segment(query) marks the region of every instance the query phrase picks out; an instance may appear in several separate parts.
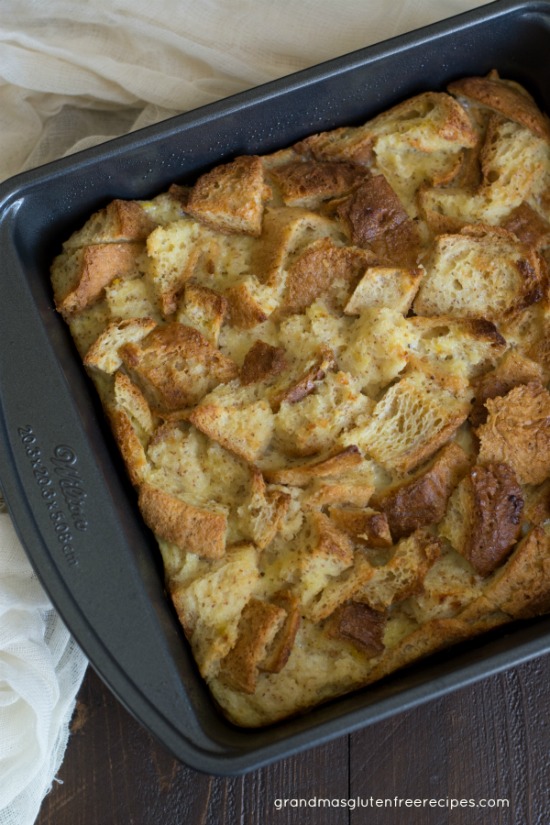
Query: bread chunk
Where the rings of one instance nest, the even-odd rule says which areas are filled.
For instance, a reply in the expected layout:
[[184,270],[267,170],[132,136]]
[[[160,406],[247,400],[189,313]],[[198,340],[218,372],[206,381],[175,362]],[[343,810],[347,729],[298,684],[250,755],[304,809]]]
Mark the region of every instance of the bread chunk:
[[407,267],[416,267],[420,248],[420,239],[416,226],[409,216],[395,193],[382,175],[373,175],[368,180],[355,190],[338,206],[337,213],[346,226],[352,243],[360,247],[365,246],[383,258],[387,258],[393,263]]
[[491,463],[484,465],[476,465],[460,483],[449,503],[449,509],[440,531],[451,543],[456,550],[466,557],[480,575],[486,576],[502,563],[519,537],[521,526],[521,516],[524,502],[522,492],[512,469],[506,464]]
[[57,309],[67,319],[91,306],[101,298],[105,287],[117,278],[125,278],[136,273],[137,266],[136,260],[142,249],[141,244],[127,243],[109,243],[107,244],[96,244],[64,252],[55,259],[52,269],[52,277]]
[[480,442],[479,460],[483,462],[498,462],[507,463],[515,472],[520,483],[525,484],[540,484],[550,475],[550,394],[538,381],[512,388],[505,396],[486,400],[488,414],[487,421],[478,428],[477,432]]
[[369,266],[345,305],[344,312],[350,315],[358,315],[365,309],[387,307],[400,312],[404,315],[408,313],[420,284],[424,272],[419,268],[410,269],[401,267],[378,266]]
[[233,688],[248,693],[254,693],[259,669],[269,647],[282,627],[286,614],[282,608],[268,602],[263,602],[253,598],[247,604],[243,610],[239,624],[237,640],[234,646],[221,661],[218,675],[222,680]]
[[488,399],[505,396],[512,389],[516,386],[533,382],[542,382],[543,372],[539,363],[523,356],[515,350],[508,350],[495,369],[488,372],[476,379],[473,385],[475,389],[475,397],[471,412],[469,417],[473,427],[477,428],[487,420],[487,412],[486,403]]
[[502,223],[502,227],[515,234],[517,238],[527,246],[540,250],[547,248],[550,244],[550,223],[546,220],[526,202],[524,200],[519,206],[512,210],[506,219]]
[[309,208],[316,208],[325,200],[343,196],[361,183],[367,173],[364,167],[353,163],[309,160],[294,160],[271,170],[271,174],[281,191],[284,203],[289,206],[297,206]]
[[373,610],[366,605],[353,601],[338,608],[331,617],[327,625],[327,632],[332,638],[348,640],[358,647],[360,651],[368,656],[375,656],[384,650],[383,633],[386,619],[384,615]]
[[228,300],[222,295],[207,287],[188,282],[184,288],[182,299],[177,308],[176,320],[182,324],[195,327],[213,346],[217,347],[221,328],[228,311]]
[[448,86],[449,92],[459,97],[464,97],[492,110],[499,112],[507,118],[525,126],[538,136],[550,141],[550,121],[538,108],[531,97],[524,89],[503,80],[496,75],[485,77],[469,77],[455,81]]
[[404,538],[396,544],[391,558],[386,564],[375,567],[373,574],[355,594],[355,600],[369,605],[372,609],[383,612],[396,602],[401,601],[422,589],[422,584],[428,570],[440,554],[440,540],[426,531],[417,529],[410,537]]
[[146,483],[139,488],[139,506],[146,524],[163,539],[176,545],[182,549],[210,559],[220,558],[224,555],[227,524],[227,516],[221,512],[215,512],[198,507]]
[[550,610],[550,563],[549,559],[550,541],[547,531],[540,527],[535,527],[519,543],[506,565],[496,572],[484,596],[492,605],[516,618],[529,618],[546,613]]
[[124,365],[137,381],[152,404],[168,411],[183,409],[197,403],[216,383],[230,380],[238,374],[238,366],[218,350],[197,330],[176,322],[171,322],[154,330],[138,342],[125,344],[118,350]]
[[329,514],[331,519],[339,529],[348,534],[357,543],[372,547],[389,547],[393,544],[386,515],[371,508],[330,507]]
[[411,480],[390,486],[372,498],[372,504],[380,509],[386,515],[393,540],[398,540],[419,528],[440,522],[445,514],[448,500],[454,488],[469,466],[469,459],[464,450],[455,442],[450,442],[440,450],[427,468],[421,468]]
[[353,544],[349,537],[337,528],[326,515],[317,511],[313,511],[307,514],[304,532],[304,543],[301,549],[301,558],[299,564],[299,595],[303,605],[309,604],[320,592],[331,579],[336,577],[354,563]]
[[149,204],[129,200],[115,199],[96,212],[88,219],[83,227],[72,235],[64,244],[64,250],[86,247],[91,244],[137,242],[145,241],[158,223],[150,213]]
[[208,251],[212,242],[212,233],[197,222],[185,217],[166,226],[159,226],[147,237],[147,251],[150,261],[150,269],[148,273],[148,279],[157,303],[164,317],[169,317],[176,311],[179,296],[184,286],[193,276],[201,259]]
[[350,445],[334,455],[281,469],[266,469],[263,474],[270,482],[302,487],[307,485],[312,479],[321,478],[331,478],[343,475],[346,471],[356,468],[363,460],[359,450],[356,446]]
[[312,154],[315,158],[325,160],[350,160],[367,165],[372,163],[377,138],[389,134],[397,134],[411,149],[429,153],[443,149],[475,145],[476,137],[472,124],[464,109],[449,96],[443,93],[425,92],[398,104],[359,127],[344,127],[309,137],[294,147],[299,152]]
[[287,368],[288,363],[284,348],[280,347],[275,347],[261,340],[256,340],[246,355],[243,364],[241,368],[240,379],[243,386],[253,383],[270,379],[277,376]]
[[265,399],[256,396],[254,387],[238,387],[237,382],[224,385],[205,396],[189,415],[189,420],[200,430],[230,451],[252,463],[261,458],[271,440],[273,429],[273,416],[269,402]]
[[313,242],[304,249],[289,269],[286,281],[286,291],[282,303],[283,312],[300,312],[307,308],[315,299],[322,295],[332,304],[340,307],[347,302],[355,286],[365,271],[367,265],[375,260],[375,256],[367,250],[356,247],[337,245],[329,236]]
[[426,266],[426,273],[414,303],[414,310],[419,315],[435,316],[446,315],[470,318],[482,318],[499,323],[503,316],[512,315],[541,300],[545,291],[544,276],[538,256],[523,244],[512,234],[502,229],[483,227],[453,235],[443,235],[436,239],[431,259]]
[[370,419],[348,431],[341,439],[344,445],[355,444],[367,455],[372,457],[391,473],[402,475],[416,468],[448,441],[467,417],[469,410],[469,401],[455,396],[421,373],[411,372],[392,385],[377,404]]
[[494,366],[506,351],[507,343],[494,323],[480,318],[459,318],[441,315],[436,317],[415,316],[408,319],[411,343],[408,361],[411,369],[419,369],[436,378],[440,383],[451,391],[459,392],[475,382],[481,376]]
[[264,203],[272,192],[264,181],[264,169],[260,158],[255,156],[242,156],[201,176],[192,189],[185,209],[189,214],[219,231],[241,233],[259,236],[261,232]]
[[118,370],[122,363],[118,350],[125,344],[138,342],[156,328],[156,322],[150,318],[132,318],[109,324],[99,337],[95,341],[88,351],[84,359],[84,364],[88,367],[92,367],[111,374]]
[[218,669],[220,662],[237,641],[239,621],[245,606],[251,598],[259,577],[256,547],[247,544],[234,549],[221,560],[213,563],[207,572],[183,584],[176,583],[170,588],[173,601],[181,623],[193,647],[194,654],[202,675],[206,678],[213,676]]

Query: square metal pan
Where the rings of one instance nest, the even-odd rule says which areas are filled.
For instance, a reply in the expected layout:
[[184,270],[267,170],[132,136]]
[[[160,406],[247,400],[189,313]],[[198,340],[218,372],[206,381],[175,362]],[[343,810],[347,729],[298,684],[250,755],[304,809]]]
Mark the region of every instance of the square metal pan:
[[467,75],[482,75],[496,67],[504,77],[522,82],[546,111],[550,111],[550,3],[501,1],[331,61],[13,178],[0,187],[0,466],[3,491],[24,547],[54,605],[102,678],[120,700],[179,760],[203,772],[225,775],[239,774],[336,737],[550,650],[550,617],[517,625],[443,653],[364,690],[326,704],[305,715],[261,730],[241,730],[220,715],[197,671],[163,587],[158,551],[137,512],[136,501],[91,384],[85,375],[65,325],[54,310],[49,284],[48,266],[64,240],[94,211],[114,198],[148,198],[176,182],[190,181],[211,165],[244,153],[265,153],[287,145],[311,133],[363,121],[408,96],[428,89],[444,89],[449,81]]

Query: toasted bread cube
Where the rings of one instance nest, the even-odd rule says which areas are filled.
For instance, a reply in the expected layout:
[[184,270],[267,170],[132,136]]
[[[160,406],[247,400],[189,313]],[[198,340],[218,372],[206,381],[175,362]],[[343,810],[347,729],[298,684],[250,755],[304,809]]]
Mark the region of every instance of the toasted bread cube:
[[373,253],[359,247],[338,245],[331,237],[322,237],[306,246],[289,268],[286,280],[286,288],[282,307],[284,312],[293,313],[302,312],[320,296],[335,306],[340,307],[346,304],[352,291],[368,265],[373,263],[376,259]]
[[487,421],[478,428],[477,432],[480,442],[479,461],[484,462],[498,462],[507,464],[514,470],[520,484],[540,484],[550,476],[550,393],[537,381],[514,388],[504,396],[486,400],[488,414]]
[[271,169],[271,174],[281,191],[283,202],[289,206],[299,206],[309,208],[317,208],[323,201],[333,198],[341,197],[361,183],[367,173],[365,167],[353,163],[309,160],[301,158],[297,160],[293,158],[286,163],[275,166]]
[[329,516],[338,528],[350,536],[356,543],[370,547],[390,547],[393,543],[386,515],[371,508],[329,507]]
[[376,406],[371,417],[363,424],[359,424],[340,437],[342,445],[354,444],[390,472],[401,475],[413,470],[426,460],[448,441],[467,417],[470,405],[466,398],[457,397],[419,372],[411,372],[389,388]]
[[239,622],[243,609],[251,597],[259,578],[257,551],[253,545],[244,545],[231,550],[223,559],[216,563],[203,575],[182,584],[175,583],[170,589],[176,611],[191,645],[201,673],[206,678],[215,674],[221,660],[237,641]]
[[221,558],[225,552],[227,521],[227,514],[198,507],[149,484],[145,483],[139,489],[139,506],[145,522],[159,537],[178,546],[183,550],[194,553],[202,557],[212,559]]
[[273,416],[270,404],[264,398],[258,397],[255,386],[241,387],[238,380],[220,387],[204,397],[191,413],[189,419],[197,428],[231,452],[252,463],[256,462],[263,454],[270,443],[273,433]]
[[271,488],[266,485],[262,475],[258,470],[252,470],[250,488],[248,494],[243,503],[238,509],[238,521],[240,529],[246,538],[252,541],[261,549],[269,545],[279,530],[282,522],[288,511],[290,503],[290,495],[280,490]]
[[376,569],[370,562],[365,553],[360,550],[356,550],[352,565],[348,567],[338,576],[328,579],[320,592],[307,604],[303,608],[304,615],[313,622],[317,623],[329,617],[341,605],[355,598],[355,594],[361,591],[374,574]]
[[376,656],[383,652],[384,646],[383,638],[386,621],[385,615],[373,610],[367,605],[351,601],[339,607],[331,616],[326,626],[326,631],[331,638],[339,639],[352,642],[360,651],[370,657]]
[[261,235],[264,203],[271,196],[271,191],[264,181],[264,169],[260,158],[256,156],[242,156],[229,163],[219,166],[201,176],[192,189],[185,210],[197,219],[219,231],[241,233],[256,236]]
[[244,608],[239,623],[237,640],[233,647],[221,662],[218,677],[232,688],[251,694],[255,691],[260,665],[267,653],[269,647],[282,627],[286,617],[286,610],[272,603],[252,598]]
[[412,97],[381,114],[359,127],[344,127],[307,138],[294,148],[304,152],[310,152],[318,159],[335,159],[369,163],[373,157],[373,149],[377,138],[386,134],[398,133],[411,149],[429,153],[445,149],[476,145],[476,135],[468,115],[447,93],[428,92]]
[[484,318],[498,323],[503,317],[513,315],[542,299],[544,292],[544,276],[538,255],[527,248],[511,233],[499,228],[482,227],[451,235],[443,235],[436,239],[431,260],[426,263],[426,273],[414,303],[414,310],[418,315],[435,316],[447,315],[471,318]]
[[519,536],[521,528],[521,516],[523,508],[523,494],[512,469],[506,464],[490,463],[473,467],[460,483],[450,498],[447,514],[440,527],[441,534],[448,539],[454,548],[466,558],[480,575],[486,576],[499,566],[509,553]]
[[257,245],[250,261],[250,268],[264,284],[281,289],[284,285],[287,270],[302,250],[317,239],[328,237],[337,243],[345,242],[346,236],[339,223],[327,217],[299,207],[268,207],[265,211],[261,244]]
[[127,375],[120,371],[117,371],[114,377],[113,388],[113,395],[114,403],[117,407],[126,411],[132,420],[141,437],[144,442],[148,440],[152,434],[154,426],[154,420],[148,404],[143,394],[140,390],[130,379]]
[[485,581],[462,555],[450,549],[446,549],[433,564],[424,577],[422,591],[409,598],[408,606],[417,621],[423,623],[432,619],[441,619],[452,618],[458,614],[468,605],[478,598],[482,592]]
[[508,119],[524,125],[538,136],[550,142],[550,121],[539,109],[532,98],[525,89],[502,79],[493,74],[487,77],[469,77],[454,81],[448,86],[449,92],[458,98],[465,98],[489,109],[498,112]]
[[527,202],[523,201],[519,206],[512,210],[505,220],[501,223],[503,227],[514,234],[523,243],[540,251],[550,245],[550,222],[544,218],[536,211]]
[[413,339],[411,326],[400,312],[386,307],[365,309],[354,322],[349,335],[347,344],[340,353],[339,362],[342,368],[350,373],[364,392],[371,397],[375,397],[403,371],[408,364],[410,348]]
[[152,414],[145,398],[137,386],[122,371],[117,371],[114,377],[112,396],[112,401],[107,408],[113,431],[126,466],[131,481],[134,486],[138,486],[148,478],[151,469],[146,450],[154,428],[154,423]]
[[437,379],[451,390],[459,391],[467,386],[480,375],[495,365],[506,349],[506,342],[492,322],[477,318],[429,317],[417,317],[408,318],[412,340],[409,356],[409,364],[412,369],[420,369]]
[[282,289],[281,285],[263,284],[256,275],[248,275],[230,287],[225,294],[228,303],[231,322],[234,327],[241,329],[250,329],[266,321],[279,306]]
[[187,218],[183,218],[167,225],[157,227],[147,238],[147,251],[150,261],[148,276],[151,290],[162,313],[166,317],[171,316],[176,311],[179,295],[187,281],[192,277],[200,259],[208,248],[212,240],[212,233],[196,221]]
[[301,621],[300,604],[297,595],[288,589],[284,588],[271,595],[270,602],[283,609],[286,613],[283,624],[271,642],[259,665],[261,671],[273,673],[279,673],[287,663],[291,653]]
[[136,430],[134,423],[126,410],[120,408],[112,407],[108,412],[113,434],[117,442],[131,482],[135,487],[140,485],[148,478],[149,465],[144,446]]
[[158,325],[152,318],[134,318],[110,323],[89,349],[84,359],[84,364],[88,367],[92,367],[112,375],[121,366],[122,362],[119,352],[120,347],[128,343],[136,343],[152,331]]
[[188,283],[184,286],[183,296],[179,303],[176,315],[176,321],[196,328],[213,346],[217,347],[221,328],[228,312],[228,302],[226,298],[214,290],[199,284]]
[[275,347],[261,340],[256,340],[246,354],[241,369],[240,378],[243,386],[262,381],[268,380],[277,376],[289,367],[285,351],[282,347]]
[[363,463],[363,459],[357,446],[351,445],[329,457],[277,469],[265,469],[264,474],[265,478],[272,483],[303,487],[307,486],[313,479],[327,478],[337,478],[352,469]]
[[[150,478],[152,483],[199,506],[210,507],[216,502],[228,511],[241,504],[251,483],[251,472],[244,462],[199,431],[188,422],[167,421],[155,429],[147,446],[147,456],[152,468]],[[228,530],[233,526],[229,519]]]
[[133,243],[109,243],[80,247],[61,253],[54,261],[51,274],[57,309],[67,319],[91,306],[103,296],[105,287],[117,278],[127,278],[138,273],[137,260],[142,248],[141,244]]
[[310,511],[306,517],[306,526],[303,531],[304,538],[299,565],[299,594],[302,605],[308,605],[320,593],[330,580],[335,578],[345,570],[353,565],[353,544],[349,537],[337,528],[326,515],[318,511]]
[[358,390],[357,383],[348,373],[342,372],[333,373],[329,372],[322,381],[318,382],[313,392],[297,402],[283,401],[275,418],[274,440],[277,446],[286,454],[292,456],[305,456],[328,451],[340,433],[352,423],[359,414],[366,414],[375,404]]
[[547,531],[541,527],[535,527],[520,541],[505,565],[497,570],[484,594],[485,599],[493,606],[515,618],[529,618],[550,612],[550,539]]
[[469,458],[463,449],[455,442],[450,442],[438,452],[427,468],[422,467],[412,479],[387,487],[372,498],[373,505],[383,511],[387,517],[391,534],[396,541],[418,529],[441,521],[445,515],[448,499],[456,486],[469,467]]
[[238,374],[238,366],[218,350],[197,330],[174,321],[159,327],[136,343],[129,343],[121,347],[119,351],[125,367],[134,376],[152,405],[170,411],[184,409],[198,402],[206,393],[220,382],[229,381]]
[[354,596],[354,600],[364,602],[374,609],[383,612],[395,602],[401,601],[422,590],[423,582],[428,571],[440,554],[441,550],[441,541],[426,530],[420,529],[395,545],[393,556],[386,564],[375,567],[373,574],[359,591]]
[[483,374],[473,382],[475,397],[469,419],[473,427],[477,428],[486,421],[488,412],[486,406],[487,400],[506,395],[512,389],[516,386],[533,382],[543,382],[543,370],[539,363],[523,356],[516,349],[508,349],[496,367],[492,370]]
[[81,229],[74,233],[62,246],[66,250],[79,248],[93,244],[135,242],[144,241],[158,224],[144,203],[137,201],[115,199],[90,217]]
[[107,285],[104,290],[106,302],[109,308],[111,317],[123,320],[148,317],[160,321],[162,317],[155,306],[145,276],[141,276],[133,278],[116,278]]
[[421,268],[412,269],[383,266],[369,266],[344,307],[344,312],[348,315],[359,315],[366,309],[387,307],[406,315],[410,308],[418,290],[423,273]]
[[409,216],[398,197],[382,174],[372,176],[343,200],[337,208],[337,214],[345,226],[351,242],[357,246],[370,248],[375,253],[399,266],[416,267],[420,249],[420,238],[416,224]]

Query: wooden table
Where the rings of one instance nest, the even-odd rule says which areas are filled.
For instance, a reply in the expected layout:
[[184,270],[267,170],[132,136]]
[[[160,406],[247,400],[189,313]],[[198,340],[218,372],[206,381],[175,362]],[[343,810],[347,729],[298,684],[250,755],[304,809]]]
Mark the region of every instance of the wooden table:
[[[227,779],[200,774],[175,761],[120,705],[90,668],[81,689],[60,779],[44,802],[36,825],[233,825],[457,825],[550,825],[550,656],[545,656],[318,748],[238,778]],[[449,807],[452,800],[509,799],[509,808]],[[335,802],[358,798],[375,807],[351,809]],[[307,807],[276,807],[283,799],[307,801]],[[413,800],[425,800],[418,808]],[[377,798],[385,805],[376,807]],[[330,800],[329,808],[321,800]]]

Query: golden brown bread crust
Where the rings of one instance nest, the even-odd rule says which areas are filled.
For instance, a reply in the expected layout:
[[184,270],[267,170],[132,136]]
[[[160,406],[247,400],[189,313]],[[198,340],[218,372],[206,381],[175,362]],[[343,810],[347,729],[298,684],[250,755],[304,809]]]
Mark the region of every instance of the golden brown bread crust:
[[366,175],[365,167],[353,163],[309,160],[294,161],[278,166],[271,171],[271,175],[275,180],[281,191],[284,203],[290,206],[309,206],[316,205],[321,201],[342,196],[360,184]]
[[147,524],[158,540],[168,590],[200,671],[227,718],[244,727],[268,724],[370,683],[420,657],[510,621],[550,611],[550,289],[550,146],[546,120],[524,90],[494,74],[453,84],[452,94],[426,91],[363,123],[313,136],[269,156],[241,156],[203,174],[192,187],[175,185],[149,202],[116,201],[94,215],[64,245],[52,268],[54,295],[99,392]]
[[263,341],[256,341],[247,353],[241,368],[240,377],[243,386],[277,376],[287,368],[288,364],[285,354],[285,350],[281,347],[274,347]]
[[101,298],[104,288],[110,284],[115,278],[123,278],[134,269],[135,265],[136,254],[141,250],[141,246],[131,243],[109,243],[89,245],[75,251],[75,272],[68,286],[61,294],[56,294],[56,307],[67,318],[89,307]]
[[531,97],[517,87],[509,84],[497,77],[469,77],[451,83],[448,87],[449,92],[456,96],[465,97],[498,112],[507,118],[522,124],[534,132],[538,136],[550,141],[550,121],[538,108]]
[[476,430],[480,441],[480,460],[484,462],[505,462],[515,471],[519,481],[525,484],[541,484],[550,474],[550,395],[543,385],[537,382],[531,382],[513,388],[505,396],[487,400],[486,405],[488,412],[487,421]]
[[170,411],[180,410],[193,405],[212,387],[221,381],[225,382],[237,376],[238,366],[221,353],[197,330],[174,321],[155,329],[139,342],[125,344],[119,350],[123,363],[155,405],[162,409]]
[[376,611],[364,604],[352,601],[339,607],[329,619],[326,625],[326,631],[329,636],[336,639],[348,640],[360,648],[363,652],[372,657],[381,653],[384,649],[383,632],[386,619],[385,615]]
[[385,513],[393,539],[397,540],[413,532],[419,528],[438,523],[444,516],[449,498],[454,488],[469,466],[469,458],[462,448],[453,442],[443,447],[427,469],[422,469],[409,481],[389,487],[371,500],[373,505],[378,507]]
[[194,553],[199,556],[212,559],[220,558],[225,554],[226,526],[227,519],[224,513],[217,513],[198,507],[149,484],[143,482],[139,489],[139,506],[146,524],[163,539],[176,545],[185,551]]
[[342,201],[337,208],[337,214],[346,226],[352,243],[360,247],[367,246],[382,258],[391,260],[402,266],[416,267],[420,246],[420,240],[416,226],[383,175],[373,175]]
[[243,156],[227,164],[218,167],[200,177],[192,189],[186,204],[186,211],[191,215],[220,231],[241,233],[259,236],[261,232],[264,202],[270,194],[270,190],[264,183],[264,172],[261,158],[253,156]]
[[464,545],[460,549],[480,575],[487,575],[497,568],[517,541],[521,528],[521,516],[524,505],[522,491],[512,470],[505,464],[488,464],[475,466],[469,474],[467,481],[470,490],[472,512]]

